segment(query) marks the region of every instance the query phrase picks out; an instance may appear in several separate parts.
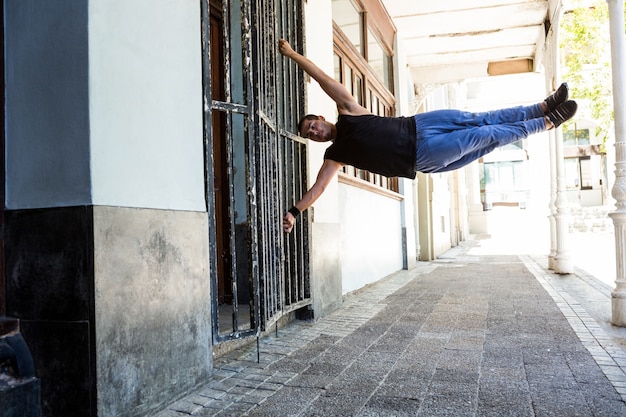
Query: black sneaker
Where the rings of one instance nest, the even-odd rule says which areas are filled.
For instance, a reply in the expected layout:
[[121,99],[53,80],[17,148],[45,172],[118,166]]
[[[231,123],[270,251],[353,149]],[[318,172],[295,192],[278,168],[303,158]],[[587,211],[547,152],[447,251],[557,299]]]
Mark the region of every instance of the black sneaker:
[[570,119],[576,114],[577,108],[577,103],[572,100],[567,100],[558,106],[555,110],[550,112],[546,116],[550,121],[553,125],[554,128],[556,128],[566,121]]
[[562,83],[556,91],[551,95],[544,100],[549,108],[548,112],[553,112],[559,105],[568,100],[569,96],[569,92],[567,83]]

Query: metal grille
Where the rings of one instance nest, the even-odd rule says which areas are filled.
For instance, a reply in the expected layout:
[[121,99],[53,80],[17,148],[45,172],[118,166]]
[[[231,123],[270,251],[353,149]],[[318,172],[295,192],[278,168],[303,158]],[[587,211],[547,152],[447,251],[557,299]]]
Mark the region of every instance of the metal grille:
[[202,0],[207,210],[209,215],[214,342],[255,335],[269,327],[285,313],[310,304],[310,288],[308,268],[309,223],[306,213],[299,219],[293,232],[287,235],[282,232],[282,215],[306,190],[306,144],[294,134],[298,117],[301,113],[304,87],[302,72],[277,52],[278,37],[286,37],[296,49],[302,45],[302,1],[280,0],[256,2],[249,0]]
[[264,330],[283,314],[310,303],[310,288],[308,266],[309,219],[306,211],[297,221],[291,234],[285,235],[281,229],[282,217],[289,207],[295,203],[306,190],[306,145],[295,134],[298,116],[303,114],[302,105],[304,82],[302,73],[294,64],[277,53],[277,42],[280,37],[287,38],[295,49],[302,48],[302,4],[300,0],[276,0],[256,2],[253,14],[254,26],[259,29],[255,32],[255,57],[260,65],[255,67],[257,84],[259,140],[257,159],[257,178],[260,194],[264,196],[259,202],[258,212],[261,223],[259,230],[259,250],[262,254],[259,267],[261,279],[261,298],[263,317],[262,324]]

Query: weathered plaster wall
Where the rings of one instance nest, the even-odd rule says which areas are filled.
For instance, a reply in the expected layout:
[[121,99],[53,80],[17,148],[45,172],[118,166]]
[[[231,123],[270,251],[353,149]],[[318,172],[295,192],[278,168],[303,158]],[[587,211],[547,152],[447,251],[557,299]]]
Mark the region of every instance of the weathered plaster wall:
[[94,207],[94,273],[95,337],[98,406],[100,416],[138,415],[172,401],[176,396],[191,390],[208,379],[212,367],[210,299],[209,280],[207,219],[203,213],[106,207]]

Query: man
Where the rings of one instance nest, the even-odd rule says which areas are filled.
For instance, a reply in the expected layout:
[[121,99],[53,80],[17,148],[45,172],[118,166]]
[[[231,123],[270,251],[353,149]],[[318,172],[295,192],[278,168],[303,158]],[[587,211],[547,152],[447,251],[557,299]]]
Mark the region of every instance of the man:
[[294,61],[321,86],[325,93],[335,101],[339,116],[336,124],[328,123],[322,116],[306,115],[298,124],[298,134],[316,142],[334,142],[327,150],[315,183],[283,217],[283,231],[290,233],[296,217],[313,204],[322,193],[340,168],[347,164],[389,177],[400,176],[414,179],[417,171],[427,173],[444,172],[460,168],[501,146],[521,140],[532,134],[558,127],[576,113],[577,103],[568,99],[569,94],[567,84],[562,84],[557,91],[542,102],[531,106],[522,106],[481,113],[473,113],[454,110],[440,110],[419,114],[412,117],[381,117],[374,115],[356,101],[343,85],[325,73],[307,58],[293,50],[287,41],[280,39],[278,46],[281,53]]

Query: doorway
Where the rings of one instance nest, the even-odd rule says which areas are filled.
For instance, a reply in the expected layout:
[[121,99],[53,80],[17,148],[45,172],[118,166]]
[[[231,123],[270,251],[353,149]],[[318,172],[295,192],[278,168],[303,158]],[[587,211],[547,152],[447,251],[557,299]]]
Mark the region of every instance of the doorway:
[[245,88],[244,75],[235,74],[235,68],[240,68],[243,63],[242,57],[233,52],[232,44],[239,42],[241,51],[243,47],[240,34],[233,30],[231,36],[225,36],[230,30],[232,17],[221,0],[210,0],[209,20],[210,85],[212,106],[211,117],[211,151],[215,245],[214,255],[214,289],[217,293],[213,300],[218,305],[214,310],[214,326],[219,339],[232,335],[236,337],[255,332],[256,324],[254,302],[252,294],[254,286],[250,270],[252,254],[249,249],[250,223],[250,211],[248,194],[251,179],[248,173],[248,159],[249,133],[246,129],[248,122],[248,108],[243,101]]
[[295,134],[298,115],[303,113],[304,78],[301,70],[292,62],[277,60],[277,42],[280,37],[292,39],[295,47],[302,49],[302,5],[300,0],[275,0],[268,2],[254,2],[249,0],[202,0],[203,29],[203,85],[205,101],[205,134],[206,192],[209,232],[213,328],[214,344],[229,340],[259,335],[284,315],[295,310],[308,308],[311,303],[308,268],[309,240],[308,215],[304,212],[295,230],[288,237],[281,230],[281,215],[307,190],[306,142]]

